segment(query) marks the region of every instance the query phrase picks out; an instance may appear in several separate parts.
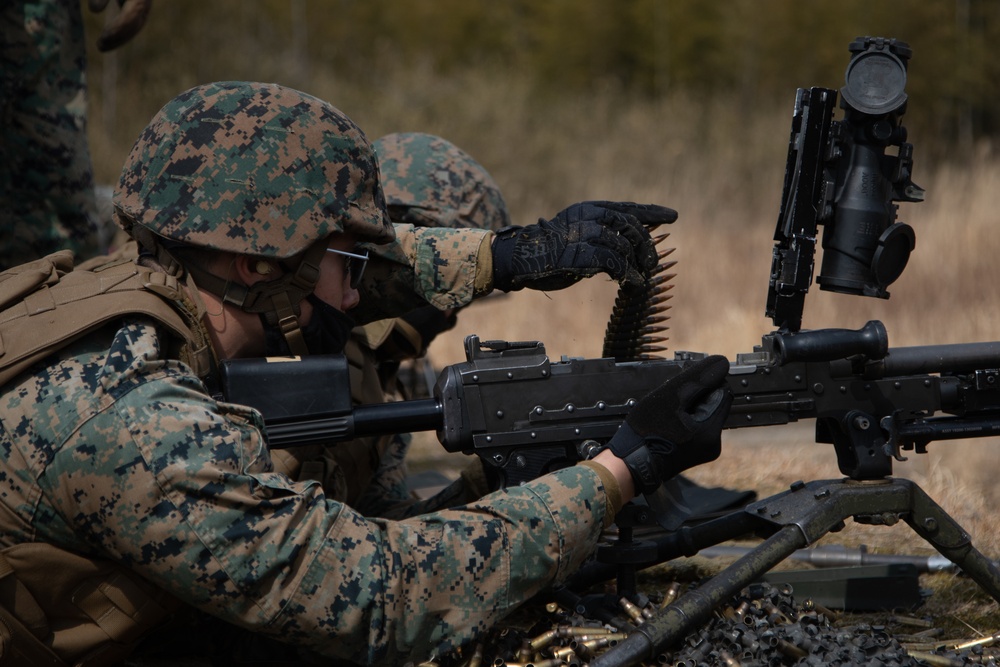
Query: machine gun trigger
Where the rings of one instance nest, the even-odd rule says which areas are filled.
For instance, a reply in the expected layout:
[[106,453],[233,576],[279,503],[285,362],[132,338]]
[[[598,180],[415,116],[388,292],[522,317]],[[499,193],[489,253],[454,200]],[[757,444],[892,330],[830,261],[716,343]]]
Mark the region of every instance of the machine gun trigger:
[[896,461],[907,461],[908,457],[902,455],[901,451],[905,448],[912,448],[912,444],[908,447],[903,444],[897,424],[897,419],[900,411],[896,411],[891,415],[887,415],[880,420],[880,426],[882,430],[886,435],[886,444],[884,445],[887,455],[891,455]]

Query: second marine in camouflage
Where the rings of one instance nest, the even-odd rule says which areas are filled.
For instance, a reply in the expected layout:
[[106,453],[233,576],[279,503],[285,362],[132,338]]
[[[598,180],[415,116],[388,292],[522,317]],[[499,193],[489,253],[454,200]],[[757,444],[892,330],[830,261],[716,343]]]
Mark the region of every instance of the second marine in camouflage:
[[[497,231],[511,224],[507,206],[497,184],[484,167],[463,150],[443,138],[424,133],[392,133],[374,141],[388,212],[394,223],[410,222],[419,227],[446,227]],[[365,515],[399,519],[477,499],[490,490],[478,459],[472,458],[458,481],[431,498],[416,500],[409,490],[406,460],[410,433],[359,438],[331,446],[316,445],[272,451],[275,468],[297,479],[314,479],[322,481],[326,495],[348,504]],[[440,310],[432,306],[424,306],[397,318],[378,320],[354,329],[345,349],[351,372],[350,383],[352,398],[356,404],[384,403],[387,394],[401,397],[394,373],[401,361],[421,356],[437,334],[454,326],[459,309]],[[377,255],[383,246],[372,246],[371,251]]]

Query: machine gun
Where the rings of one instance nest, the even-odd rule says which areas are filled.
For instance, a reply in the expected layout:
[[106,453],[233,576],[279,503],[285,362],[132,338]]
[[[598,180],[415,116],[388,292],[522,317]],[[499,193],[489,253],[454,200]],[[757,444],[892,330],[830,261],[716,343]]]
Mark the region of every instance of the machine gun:
[[[482,342],[476,335],[466,338],[467,361],[443,369],[432,398],[352,407],[347,391],[315,393],[317,383],[346,386],[347,365],[341,356],[313,357],[295,361],[237,360],[226,362],[223,374],[229,400],[258,407],[265,416],[269,445],[274,448],[341,441],[359,436],[434,429],[446,451],[478,455],[502,487],[519,484],[586,458],[615,433],[634,403],[705,353],[677,352],[674,359],[620,362],[607,358],[550,360],[541,342]],[[804,419],[816,420],[816,442],[833,444],[841,472],[854,480],[879,480],[891,475],[893,459],[902,460],[902,451],[924,452],[930,441],[1000,435],[1000,341],[993,342],[889,348],[886,328],[875,320],[856,331],[828,329],[787,334],[776,332],[764,336],[753,352],[737,354],[727,380],[735,398],[725,427],[729,429],[786,424]]]
[[[629,665],[652,656],[708,618],[712,610],[798,549],[807,547],[851,517],[860,522],[891,525],[901,519],[1000,602],[1000,571],[973,546],[967,533],[912,481],[891,477],[893,462],[909,451],[923,453],[932,441],[1000,435],[1000,341],[976,343],[890,348],[884,325],[873,320],[857,331],[827,329],[765,335],[753,352],[736,355],[727,380],[735,397],[726,429],[785,424],[804,419],[816,420],[816,441],[833,444],[844,479],[808,482],[714,520],[678,527],[654,539],[632,540],[632,526],[656,517],[645,508],[619,514],[619,542],[598,549],[603,574],[618,575],[620,594],[634,591],[634,571],[751,533],[770,537],[715,578],[676,601],[591,665]],[[618,362],[611,358],[550,360],[541,342],[482,342],[472,335],[466,339],[467,361],[444,368],[431,399],[352,407],[347,390],[316,393],[313,387],[337,383],[332,377],[348,372],[343,357],[316,357],[293,361],[240,360],[228,362],[223,374],[232,401],[259,407],[264,415],[271,448],[350,439],[357,436],[434,429],[447,451],[477,454],[503,485],[517,484],[586,458],[614,434],[633,403],[704,354],[678,351],[674,359]],[[311,414],[285,410],[298,391]],[[284,396],[280,407],[267,404],[274,396]]]
[[[844,479],[796,483],[788,491],[703,523],[678,527],[652,540],[632,541],[631,525],[644,522],[650,512],[641,509],[620,514],[618,543],[599,549],[597,560],[618,570],[620,590],[628,591],[635,568],[681,556],[752,532],[766,538],[757,548],[632,631],[626,640],[589,664],[600,667],[636,664],[681,639],[723,602],[789,556],[852,518],[859,522],[890,525],[902,520],[1000,602],[1000,570],[972,546],[969,535],[913,482],[892,477],[892,463],[908,451],[923,453],[930,441],[1000,435],[1000,341],[890,349],[885,327],[876,320],[857,330],[801,330],[803,304],[812,280],[819,224],[824,226],[820,289],[885,299],[916,244],[912,228],[896,220],[896,201],[922,201],[923,191],[911,182],[912,150],[901,122],[906,104],[905,84],[910,48],[901,41],[860,37],[849,46],[852,55],[841,94],[842,121],[832,120],[837,91],[819,88],[797,91],[782,200],[775,236],[766,312],[778,330],[762,336],[760,345],[732,361],[728,382],[735,398],[726,428],[763,426],[815,419],[817,441],[833,444]],[[541,342],[485,342],[474,336],[466,338],[466,361],[443,370],[431,399],[352,407],[347,391],[315,392],[315,386],[346,386],[347,368],[343,358],[315,358],[277,364],[262,360],[228,361],[221,373],[227,399],[261,409],[270,445],[277,448],[378,434],[434,429],[447,451],[477,454],[501,485],[517,484],[588,457],[612,436],[635,402],[704,354],[679,351],[672,360],[619,357],[550,360]],[[639,329],[616,325],[615,337],[634,340]],[[627,297],[626,311],[642,312],[642,298]]]

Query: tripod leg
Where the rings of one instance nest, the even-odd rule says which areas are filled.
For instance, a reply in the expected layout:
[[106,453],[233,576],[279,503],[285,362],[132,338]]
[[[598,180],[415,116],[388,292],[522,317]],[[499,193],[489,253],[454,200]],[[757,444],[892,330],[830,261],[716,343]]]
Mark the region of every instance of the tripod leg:
[[632,632],[619,645],[589,663],[591,667],[618,667],[636,664],[677,641],[710,616],[714,609],[782,561],[795,550],[806,545],[806,539],[797,525],[787,525],[696,590],[689,592]]
[[[972,545],[970,536],[953,518],[916,484],[908,482],[911,489],[912,513],[904,518],[914,531],[934,547],[943,555],[960,567],[964,572],[997,601],[1000,602],[1000,569]],[[898,479],[897,483],[906,481]]]

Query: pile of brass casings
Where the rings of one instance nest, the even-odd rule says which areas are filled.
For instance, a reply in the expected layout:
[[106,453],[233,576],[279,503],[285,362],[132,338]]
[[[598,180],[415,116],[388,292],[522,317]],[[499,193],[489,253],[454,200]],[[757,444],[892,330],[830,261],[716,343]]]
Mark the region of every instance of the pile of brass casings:
[[[937,640],[942,632],[926,620],[903,616],[888,616],[885,626],[865,623],[843,624],[849,617],[832,611],[809,599],[795,602],[791,587],[761,583],[748,586],[725,607],[717,610],[712,619],[678,645],[642,664],[659,667],[764,667],[799,666],[956,667],[964,665],[997,665],[999,653],[993,653],[992,645],[1000,642],[1000,634],[967,640]],[[674,582],[657,595],[640,594],[633,601],[610,593],[579,596],[568,594],[546,605],[544,613],[536,609],[537,618],[526,625],[502,627],[474,646],[418,667],[585,667],[596,656],[608,651],[648,618],[683,594],[687,585]]]

